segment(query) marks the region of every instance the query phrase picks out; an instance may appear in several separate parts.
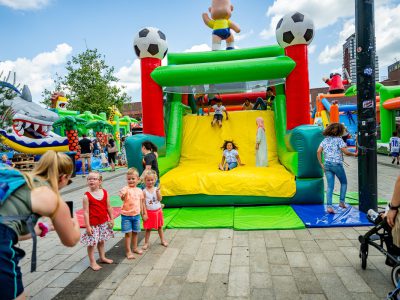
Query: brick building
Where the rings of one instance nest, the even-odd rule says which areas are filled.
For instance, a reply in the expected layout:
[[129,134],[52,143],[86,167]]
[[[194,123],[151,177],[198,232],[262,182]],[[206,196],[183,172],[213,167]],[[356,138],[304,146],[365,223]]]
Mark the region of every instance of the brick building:
[[383,84],[387,86],[400,85],[400,61],[397,61],[391,65],[388,66],[388,78],[385,80],[381,82]]
[[122,112],[120,112],[124,115],[127,115],[136,119],[141,119],[142,117],[142,103],[140,102],[133,102],[129,103],[126,103],[123,105]]

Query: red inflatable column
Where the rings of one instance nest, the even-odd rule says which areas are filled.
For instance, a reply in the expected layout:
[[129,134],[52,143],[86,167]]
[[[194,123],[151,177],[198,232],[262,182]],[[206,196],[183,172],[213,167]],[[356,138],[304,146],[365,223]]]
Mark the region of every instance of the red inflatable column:
[[141,71],[142,93],[142,99],[143,133],[148,134],[159,136],[165,136],[164,126],[163,105],[163,95],[162,88],[152,79],[150,75],[153,70],[161,65],[161,60],[157,58],[146,57],[141,59]]
[[309,124],[310,117],[309,112],[309,99],[310,95],[309,88],[308,57],[307,45],[302,44],[290,46],[285,48],[285,54],[296,62],[296,66],[286,79],[286,100],[287,122],[287,130],[290,130],[300,125]]

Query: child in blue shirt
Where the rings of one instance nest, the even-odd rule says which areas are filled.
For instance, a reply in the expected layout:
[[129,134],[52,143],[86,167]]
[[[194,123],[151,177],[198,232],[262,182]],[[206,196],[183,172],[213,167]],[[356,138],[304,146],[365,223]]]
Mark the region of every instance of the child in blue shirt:
[[238,148],[234,143],[233,141],[226,141],[225,139],[223,146],[220,148],[223,149],[223,154],[221,163],[219,165],[219,169],[223,171],[227,171],[237,167],[239,163],[239,165],[243,166],[244,165],[241,161],[237,150]]
[[393,132],[393,136],[390,139],[389,145],[390,151],[390,156],[392,156],[393,157],[392,164],[394,164],[397,158],[397,165],[399,165],[399,161],[400,143],[400,139],[397,135],[397,132]]
[[[343,167],[343,153],[349,156],[357,156],[357,153],[353,153],[348,150],[347,147],[342,138],[345,128],[343,124],[337,123],[332,123],[324,130],[323,134],[325,138],[321,143],[317,151],[317,157],[320,164],[325,173],[327,181],[327,190],[326,194],[327,202],[327,212],[330,213],[336,213],[335,212],[332,206],[332,200],[335,176],[339,179],[341,185],[340,192],[340,201],[339,206],[342,208],[346,208],[345,201],[347,186],[347,180],[344,168]],[[321,153],[323,152],[324,156],[324,163],[322,163]]]

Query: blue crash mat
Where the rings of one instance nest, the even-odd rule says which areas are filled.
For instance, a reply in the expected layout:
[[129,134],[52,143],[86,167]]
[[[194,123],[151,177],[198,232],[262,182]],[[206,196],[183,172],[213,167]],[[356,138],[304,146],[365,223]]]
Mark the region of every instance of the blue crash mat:
[[291,205],[294,210],[303,222],[307,228],[320,227],[341,227],[364,226],[373,226],[373,224],[368,221],[366,214],[358,210],[358,209],[347,204],[348,208],[344,210],[337,205],[332,205],[336,213],[332,214],[326,213],[326,205]]

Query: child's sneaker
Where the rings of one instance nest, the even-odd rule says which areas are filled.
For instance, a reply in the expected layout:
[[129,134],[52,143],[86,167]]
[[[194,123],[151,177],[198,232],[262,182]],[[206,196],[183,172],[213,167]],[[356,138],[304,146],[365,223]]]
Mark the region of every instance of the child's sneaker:
[[394,164],[395,160],[393,157],[392,164]]

